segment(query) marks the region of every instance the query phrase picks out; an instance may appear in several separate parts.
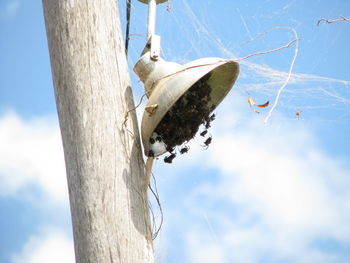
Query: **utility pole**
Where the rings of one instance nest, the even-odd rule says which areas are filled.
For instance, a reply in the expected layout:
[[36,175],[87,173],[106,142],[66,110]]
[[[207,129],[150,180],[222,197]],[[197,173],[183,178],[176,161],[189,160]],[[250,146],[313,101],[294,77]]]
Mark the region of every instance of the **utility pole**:
[[117,0],[88,0],[84,1],[62,0],[43,0],[43,5],[56,101],[64,150],[73,227],[76,262],[87,263],[117,262],[124,263],[154,263],[153,250],[147,198],[145,193],[146,185],[138,128],[135,112],[131,110],[134,106],[123,42],[121,34]]

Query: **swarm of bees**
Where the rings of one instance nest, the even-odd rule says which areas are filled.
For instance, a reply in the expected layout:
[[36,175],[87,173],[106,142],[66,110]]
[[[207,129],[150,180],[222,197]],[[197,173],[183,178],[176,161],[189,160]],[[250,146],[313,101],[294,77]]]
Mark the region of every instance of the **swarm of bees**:
[[[202,124],[204,126],[204,130],[200,132],[200,136],[204,137],[208,134],[208,130],[211,126],[211,122],[215,119],[215,114],[210,114],[214,109],[214,107],[210,106],[211,97],[210,95],[212,90],[209,84],[207,83],[211,75],[209,72],[193,85],[185,94],[181,96],[164,117],[154,131],[158,137],[150,139],[149,143],[153,144],[157,141],[162,141],[166,146],[166,150],[171,154],[164,158],[164,162],[171,163],[176,156],[176,147],[180,148],[179,153],[184,154],[188,152],[190,148],[185,144],[189,141],[194,138],[200,127]],[[212,140],[210,135],[204,142],[203,146],[207,149]],[[148,156],[154,156],[153,150],[150,150]]]

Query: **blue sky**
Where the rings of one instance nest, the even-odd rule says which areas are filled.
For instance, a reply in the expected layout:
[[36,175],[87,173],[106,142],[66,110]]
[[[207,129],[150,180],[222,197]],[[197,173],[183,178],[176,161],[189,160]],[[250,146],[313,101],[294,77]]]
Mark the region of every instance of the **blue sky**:
[[[246,101],[248,96],[259,102],[274,101],[277,91],[286,78],[295,50],[295,45],[275,53],[257,56],[241,62],[241,71],[238,81],[228,96],[216,111],[217,118],[211,131],[213,141],[208,150],[203,150],[201,138],[194,139],[188,154],[177,157],[172,165],[164,164],[161,157],[155,164],[154,171],[164,213],[163,229],[155,243],[156,262],[214,262],[218,263],[235,262],[269,263],[276,262],[350,262],[350,136],[350,81],[349,22],[315,25],[320,18],[336,19],[341,15],[350,16],[350,2],[345,0],[327,1],[283,1],[263,0],[235,1],[227,0],[215,1],[171,0],[171,11],[166,11],[166,4],[158,6],[156,32],[161,36],[162,58],[183,63],[199,58],[212,56],[233,59],[283,46],[295,38],[290,30],[280,29],[255,39],[258,34],[277,27],[293,27],[300,37],[298,54],[292,77],[268,123],[263,123],[270,108],[260,110],[260,114],[253,112]],[[58,127],[41,1],[0,0],[0,231],[0,262],[74,262],[70,217],[62,149]],[[145,44],[147,7],[135,0],[132,6],[131,35],[128,59],[136,101],[143,95],[143,88],[131,70]],[[121,23],[125,26],[125,2],[120,0]],[[299,109],[302,113],[299,119],[294,115]],[[143,110],[141,106],[137,111],[140,119]]]

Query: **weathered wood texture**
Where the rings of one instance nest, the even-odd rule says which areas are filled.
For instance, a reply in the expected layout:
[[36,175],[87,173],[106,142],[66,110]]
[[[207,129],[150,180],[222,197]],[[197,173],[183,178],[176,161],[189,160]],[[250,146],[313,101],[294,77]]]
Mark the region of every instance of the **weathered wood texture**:
[[135,113],[130,111],[125,128],[123,125],[125,113],[134,107],[120,26],[117,0],[43,0],[43,4],[57,107],[64,149],[73,226],[76,261],[82,263],[91,262],[95,263],[108,262],[134,263],[153,262],[153,252],[148,207],[143,190],[146,189],[145,183],[144,166],[140,148],[139,133]]

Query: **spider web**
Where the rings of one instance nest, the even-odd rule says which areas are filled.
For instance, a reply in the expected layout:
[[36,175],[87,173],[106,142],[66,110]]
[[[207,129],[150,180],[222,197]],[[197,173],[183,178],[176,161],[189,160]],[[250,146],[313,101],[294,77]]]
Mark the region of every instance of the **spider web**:
[[[297,5],[296,1],[285,2],[272,9],[268,6],[269,1],[262,1],[254,4],[249,16],[244,16],[248,11],[237,8],[225,10],[225,1],[219,4],[215,1],[203,1],[199,4],[195,1],[183,0],[171,1],[171,11],[166,11],[166,5],[158,5],[157,14],[157,27],[156,31],[162,38],[162,45],[161,56],[167,60],[183,63],[203,57],[221,57],[227,59],[234,59],[256,53],[277,48],[285,45],[295,37],[289,30],[275,30],[265,34],[264,32],[287,24],[295,29],[301,35],[300,50],[293,73],[281,95],[276,110],[285,114],[285,118],[294,118],[295,111],[301,111],[308,114],[307,121],[348,121],[350,110],[350,81],[345,78],[340,78],[335,74],[324,72],[324,64],[329,64],[329,69],[342,66],[338,64],[330,65],[327,59],[339,45],[348,31],[350,25],[325,25],[317,26],[317,18],[322,15],[303,19],[309,23],[306,29],[303,21],[289,15],[289,10]],[[278,90],[286,80],[290,64],[292,60],[295,46],[291,45],[288,49],[254,57],[240,62],[241,72],[235,88],[242,97],[252,97],[256,100],[273,102],[276,97]],[[147,6],[133,2],[133,11],[137,13],[132,16],[133,29],[140,33],[130,37],[134,42],[133,49],[129,57],[131,67],[139,58],[140,46],[144,45],[145,33],[139,30],[145,30],[146,13]],[[316,58],[312,59],[305,52],[311,51],[316,44],[323,54],[310,54]],[[213,9],[224,12],[222,17],[213,16]],[[334,16],[338,16],[336,7],[334,7]],[[142,10],[144,16],[139,16]],[[322,40],[327,39],[326,45]],[[122,11],[126,9],[121,7]]]

